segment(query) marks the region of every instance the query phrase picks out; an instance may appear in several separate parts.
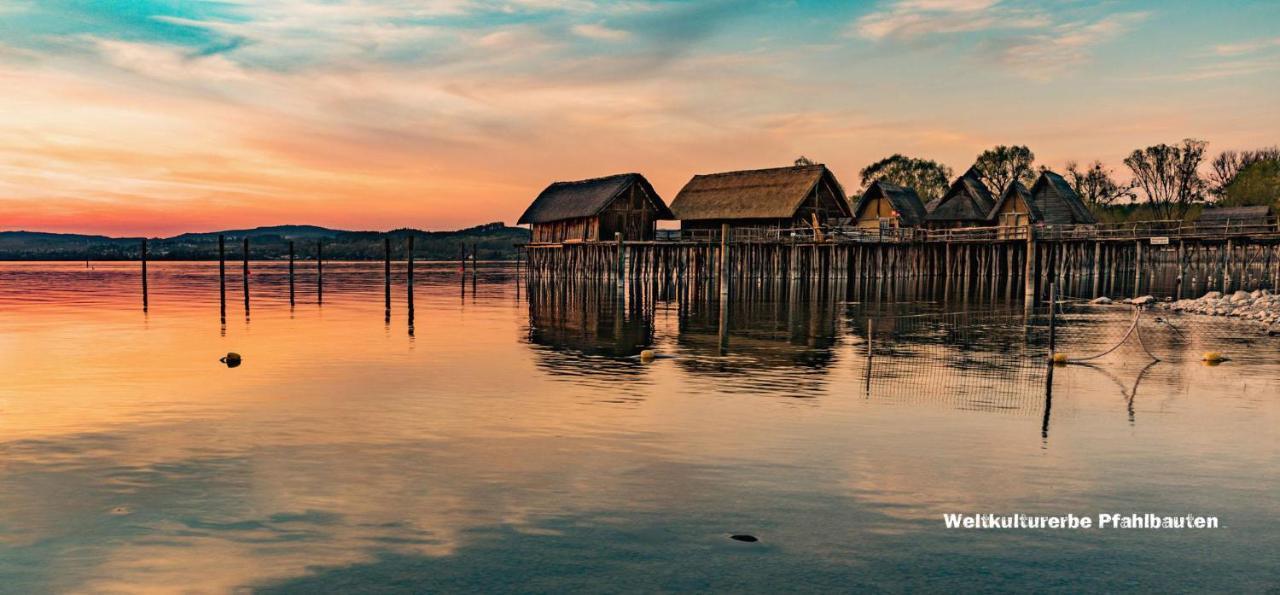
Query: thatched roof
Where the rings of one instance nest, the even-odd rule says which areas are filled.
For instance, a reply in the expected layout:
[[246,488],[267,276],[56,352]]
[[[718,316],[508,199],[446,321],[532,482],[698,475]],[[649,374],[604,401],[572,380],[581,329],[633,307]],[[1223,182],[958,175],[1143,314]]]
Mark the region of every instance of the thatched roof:
[[1042,172],[1030,190],[1031,199],[1040,213],[1040,222],[1053,225],[1066,224],[1096,224],[1097,220],[1070,185],[1062,176],[1047,170]]
[[627,173],[577,181],[554,182],[541,192],[520,218],[517,224],[545,223],[562,220],[596,216],[605,209],[621,194],[634,184],[639,184],[652,202],[658,214],[657,219],[674,219],[672,213],[647,180],[639,173]]
[[1264,205],[1262,206],[1221,207],[1204,209],[1198,220],[1199,222],[1221,224],[1229,222],[1264,222],[1275,214],[1274,207]]
[[883,197],[890,203],[904,225],[917,226],[923,223],[927,214],[923,204],[914,189],[898,186],[880,181],[876,181],[871,184],[860,198],[853,210],[854,218],[858,217],[869,203],[876,198]]
[[679,220],[738,219],[782,219],[792,217],[819,182],[825,177],[831,185],[837,199],[846,211],[848,207],[838,182],[823,164],[807,166],[797,166],[696,175],[682,188],[671,204],[671,209]]
[[987,218],[994,220],[997,216],[1001,208],[1009,201],[1014,200],[1015,197],[1021,198],[1023,202],[1027,207],[1029,212],[1029,220],[1032,222],[1038,222],[1042,220],[1042,213],[1035,203],[1033,202],[1031,192],[1020,182],[1014,179],[1006,188],[992,208]]
[[926,221],[945,223],[959,222],[968,223],[986,223],[995,201],[990,192],[982,181],[976,168],[972,167],[956,179],[934,208],[927,214]]

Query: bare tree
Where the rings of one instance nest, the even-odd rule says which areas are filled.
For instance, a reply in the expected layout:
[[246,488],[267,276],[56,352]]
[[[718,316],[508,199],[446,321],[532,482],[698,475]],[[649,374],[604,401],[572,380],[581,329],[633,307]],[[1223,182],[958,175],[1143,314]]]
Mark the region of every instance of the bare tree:
[[863,188],[878,180],[894,185],[913,188],[924,203],[943,196],[949,185],[953,170],[946,166],[934,161],[909,157],[899,154],[895,154],[868,165],[859,171]]
[[1211,163],[1211,169],[1208,179],[1210,191],[1219,201],[1225,197],[1227,187],[1243,170],[1251,165],[1260,161],[1280,159],[1280,147],[1274,146],[1250,151],[1243,151],[1229,150],[1221,152]]
[[1103,207],[1111,205],[1122,199],[1135,199],[1132,183],[1123,185],[1116,182],[1112,175],[1113,171],[1107,168],[1099,161],[1095,161],[1086,168],[1082,170],[1075,161],[1066,163],[1066,178],[1076,193],[1091,207]]
[[982,152],[977,158],[974,165],[981,174],[983,183],[994,193],[998,195],[1013,181],[1017,180],[1029,186],[1034,182],[1035,170],[1033,166],[1035,158],[1034,154],[1027,146],[1008,146],[1000,145]]
[[1199,174],[1198,169],[1204,158],[1207,142],[1191,138],[1183,140],[1180,145],[1161,144],[1134,151],[1123,161],[1134,174],[1134,186],[1141,190],[1154,215],[1161,219],[1183,219],[1192,203],[1203,199],[1207,183]]

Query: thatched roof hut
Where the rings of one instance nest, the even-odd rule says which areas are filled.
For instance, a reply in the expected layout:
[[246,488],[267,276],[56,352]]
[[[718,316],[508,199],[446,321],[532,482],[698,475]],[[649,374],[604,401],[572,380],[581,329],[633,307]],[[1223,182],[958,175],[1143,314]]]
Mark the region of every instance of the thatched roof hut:
[[621,233],[626,240],[653,239],[657,220],[674,219],[672,213],[648,181],[639,173],[627,173],[584,180],[552,183],[539,194],[518,220],[518,224],[530,224],[533,229],[532,242],[550,242],[612,240],[615,233]]
[[1031,201],[1038,213],[1037,218],[1033,218],[1033,222],[1053,225],[1094,224],[1098,221],[1068,182],[1061,175],[1045,170],[1039,177],[1030,189]]
[[1207,208],[1201,212],[1196,224],[1218,226],[1252,226],[1257,225],[1261,226],[1272,225],[1276,224],[1276,209],[1271,206],[1263,205],[1257,206],[1222,207]]
[[931,225],[941,227],[975,226],[988,224],[990,214],[995,202],[989,190],[981,180],[981,176],[976,168],[972,167],[955,180],[948,190],[927,215],[926,222]]
[[854,225],[861,227],[880,227],[882,220],[891,219],[895,227],[917,227],[923,224],[927,214],[924,206],[914,189],[898,186],[877,180],[871,184],[859,199],[853,209]]
[[682,228],[718,228],[722,222],[736,226],[785,227],[825,223],[831,219],[851,217],[851,210],[838,181],[824,165],[819,164],[696,175],[682,188],[671,204],[671,210],[682,223]]

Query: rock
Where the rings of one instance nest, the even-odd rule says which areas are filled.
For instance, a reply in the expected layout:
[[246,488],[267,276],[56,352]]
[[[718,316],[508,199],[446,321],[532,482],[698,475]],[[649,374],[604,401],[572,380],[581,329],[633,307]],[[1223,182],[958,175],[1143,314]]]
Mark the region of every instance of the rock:
[[1250,301],[1252,297],[1248,292],[1242,291],[1236,291],[1231,297],[1230,301],[1233,303],[1241,303]]
[[1134,305],[1144,305],[1152,303],[1156,300],[1152,295],[1146,295],[1130,300],[1129,304],[1130,303]]
[[1105,296],[1101,296],[1103,297],[1098,297],[1090,301],[1090,304],[1105,305],[1112,304],[1113,300]]
[[231,369],[240,365],[242,361],[240,354],[233,352],[226,353],[228,354],[219,360]]
[[1267,333],[1270,336],[1280,336],[1280,323],[1276,323],[1278,324],[1273,324],[1268,328]]
[[759,541],[757,537],[747,534],[735,534],[730,536],[731,539],[744,542],[754,543]]
[[1210,291],[1204,295],[1201,299],[1204,300],[1214,300],[1222,298],[1222,293],[1217,291]]

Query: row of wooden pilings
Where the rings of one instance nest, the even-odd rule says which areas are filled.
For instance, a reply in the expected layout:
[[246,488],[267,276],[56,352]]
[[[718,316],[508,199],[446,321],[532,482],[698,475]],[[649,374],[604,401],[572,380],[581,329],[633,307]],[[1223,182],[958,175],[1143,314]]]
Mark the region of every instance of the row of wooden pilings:
[[725,228],[719,242],[593,242],[528,246],[528,272],[531,278],[597,279],[622,281],[690,282],[706,279],[741,281],[772,279],[834,279],[873,280],[910,284],[929,291],[1016,295],[1033,302],[1046,296],[1049,282],[1056,283],[1059,295],[1078,298],[1135,296],[1154,291],[1171,298],[1196,297],[1198,292],[1280,287],[1280,242],[1245,238],[1187,239],[1155,244],[1149,238],[1064,240],[1008,239],[969,243],[929,242],[904,243],[850,242],[733,242],[730,229]]
[[[404,252],[406,263],[407,307],[409,322],[412,327],[414,315],[414,265],[415,261],[414,236],[410,235],[405,238]],[[226,293],[227,274],[226,270],[227,260],[226,239],[224,235],[218,235],[219,300],[221,321],[225,325],[227,308]],[[387,235],[384,239],[384,293],[385,317],[390,320],[392,304],[391,282],[392,248],[392,238]],[[246,318],[250,312],[250,238],[243,237],[241,250],[244,311]],[[141,282],[143,312],[149,311],[148,240],[143,239],[140,246]],[[297,255],[295,241],[289,240],[287,258],[288,266],[288,295],[290,307],[296,304],[296,283],[295,279]],[[316,287],[317,304],[323,304],[324,294],[324,244],[318,239],[315,243]],[[473,244],[469,254],[464,243],[460,248],[459,267],[464,279],[468,272],[468,259],[471,263],[470,272],[474,280],[478,267],[478,248]]]

